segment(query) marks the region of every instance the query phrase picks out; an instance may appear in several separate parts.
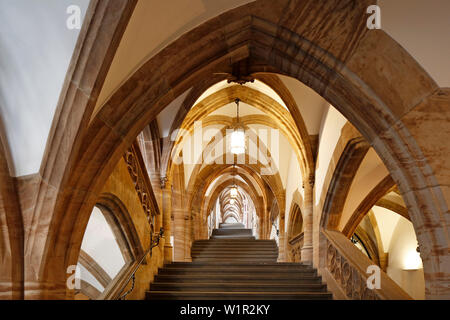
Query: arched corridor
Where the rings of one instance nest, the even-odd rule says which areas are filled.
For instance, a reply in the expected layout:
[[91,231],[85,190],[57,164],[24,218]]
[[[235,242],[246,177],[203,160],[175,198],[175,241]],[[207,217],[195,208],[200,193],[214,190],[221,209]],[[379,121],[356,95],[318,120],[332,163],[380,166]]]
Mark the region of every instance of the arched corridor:
[[[74,0],[82,8],[81,29],[74,31],[61,53],[54,43],[67,35],[62,30],[48,46],[58,60],[43,48],[39,52],[67,72],[47,82],[54,92],[26,86],[24,78],[0,76],[0,252],[1,256],[0,297],[7,299],[203,299],[208,291],[211,298],[323,299],[449,299],[449,200],[450,74],[433,68],[427,51],[400,32],[405,26],[386,15],[386,27],[374,30],[367,27],[369,1],[301,0],[214,2],[174,0],[173,4],[140,0]],[[12,121],[26,125],[16,89],[22,91],[27,103],[40,94],[55,105],[28,113],[49,133],[30,132],[37,150],[31,147],[25,157],[20,145],[21,125],[11,126]],[[0,31],[0,45],[6,44],[0,62],[20,52],[30,65],[37,57],[26,55]],[[32,19],[21,2],[0,5],[19,19]],[[381,10],[398,15],[399,8],[380,0]],[[63,4],[49,5],[45,14],[57,15]],[[375,271],[382,286],[373,289],[370,269]],[[416,3],[411,12],[424,9]],[[438,57],[448,68],[448,58]],[[413,41],[426,41],[423,34]],[[50,22],[41,28],[53,30]]]

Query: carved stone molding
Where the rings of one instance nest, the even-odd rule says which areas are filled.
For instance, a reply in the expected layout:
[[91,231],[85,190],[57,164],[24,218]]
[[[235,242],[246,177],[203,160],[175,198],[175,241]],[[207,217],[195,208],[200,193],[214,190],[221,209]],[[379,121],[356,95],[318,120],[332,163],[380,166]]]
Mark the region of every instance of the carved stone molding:
[[306,183],[312,188],[314,187],[315,181],[315,176],[314,174],[310,174],[307,181],[304,180],[302,184],[302,188],[304,189],[306,185],[304,184]]
[[159,214],[159,208],[156,201],[151,184],[138,146],[135,142],[131,147],[127,149],[126,153],[124,155],[124,159],[126,163],[130,176],[134,184],[137,194],[142,205],[144,211],[151,226],[153,232],[154,222],[154,217]]
[[250,76],[250,66],[249,59],[245,59],[237,62],[232,65],[232,73],[227,75],[227,82],[230,83],[236,83],[242,85],[243,85],[248,82],[253,83],[255,79],[251,74]]
[[382,270],[379,271],[380,288],[370,289],[367,285],[367,281],[370,275],[367,271],[369,267],[375,264],[365,255],[348,239],[340,231],[324,230],[321,232],[325,237],[326,241],[324,241],[325,267],[328,271],[334,280],[336,285],[340,287],[341,293],[345,294],[349,299],[360,300],[408,300],[412,298]]
[[289,245],[290,255],[290,261],[295,262],[300,262],[301,260],[301,250],[303,246],[303,239],[304,233],[300,233],[288,240]]
[[361,275],[339,252],[328,240],[327,247],[327,267],[329,271],[345,293],[348,298],[358,300],[379,300],[379,299],[375,292],[367,287],[365,279]]
[[167,185],[168,180],[167,176],[164,176],[160,177],[160,183],[161,189],[165,189],[166,187],[166,183]]

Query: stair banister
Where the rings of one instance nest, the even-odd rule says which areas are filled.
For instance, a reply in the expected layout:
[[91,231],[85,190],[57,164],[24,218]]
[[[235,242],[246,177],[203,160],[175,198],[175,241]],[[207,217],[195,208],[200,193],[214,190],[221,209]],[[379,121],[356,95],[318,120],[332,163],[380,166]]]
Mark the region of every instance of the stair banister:
[[[326,240],[326,246],[325,263],[324,268],[331,276],[333,280],[343,293],[349,299],[378,300],[408,300],[413,299],[384,272],[380,268],[380,289],[369,289],[367,285],[367,279],[372,275],[367,272],[368,267],[375,264],[356,247],[356,246],[339,231],[321,230]],[[326,282],[330,285],[329,281]]]

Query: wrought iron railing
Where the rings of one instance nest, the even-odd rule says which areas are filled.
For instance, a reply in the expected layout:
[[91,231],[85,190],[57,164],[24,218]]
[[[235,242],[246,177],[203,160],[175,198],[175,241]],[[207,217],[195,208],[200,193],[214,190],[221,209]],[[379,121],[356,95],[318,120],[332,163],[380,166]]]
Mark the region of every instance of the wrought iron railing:
[[151,236],[149,249],[144,253],[139,261],[134,267],[128,278],[124,283],[123,281],[123,286],[121,292],[125,289],[131,280],[132,282],[130,289],[125,292],[124,294],[120,295],[119,294],[118,300],[125,300],[126,297],[133,291],[135,287],[136,273],[140,267],[144,262],[145,261],[148,254],[150,254],[150,259],[152,255],[152,249],[157,246],[159,245],[160,241],[164,234],[164,229],[160,227],[160,231],[154,239],[153,240]]

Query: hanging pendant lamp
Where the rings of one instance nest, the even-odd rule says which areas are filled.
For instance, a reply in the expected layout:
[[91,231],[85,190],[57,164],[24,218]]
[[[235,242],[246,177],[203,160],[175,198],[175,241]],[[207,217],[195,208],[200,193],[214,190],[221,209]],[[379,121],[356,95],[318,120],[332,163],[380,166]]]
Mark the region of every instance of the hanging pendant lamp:
[[239,119],[239,99],[236,99],[235,101],[237,108],[237,122],[234,127],[231,136],[231,152],[234,154],[241,154],[245,153],[245,133],[244,129],[241,124],[240,126]]

